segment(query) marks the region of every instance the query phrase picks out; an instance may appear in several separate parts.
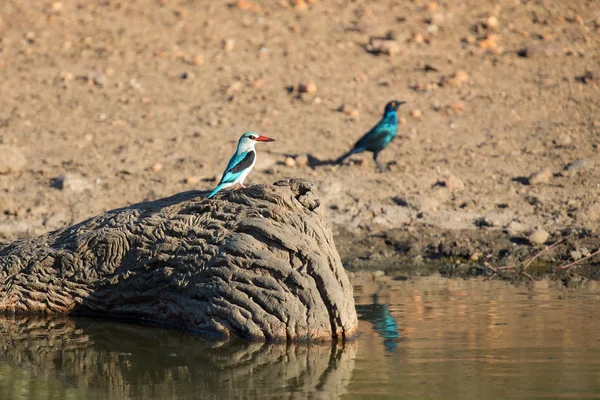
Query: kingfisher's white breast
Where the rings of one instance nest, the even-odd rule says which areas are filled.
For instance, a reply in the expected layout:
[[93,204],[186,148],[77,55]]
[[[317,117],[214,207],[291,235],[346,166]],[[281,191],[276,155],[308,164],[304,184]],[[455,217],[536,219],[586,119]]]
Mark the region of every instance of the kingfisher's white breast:
[[243,172],[238,180],[236,180],[236,183],[243,184],[243,183],[247,176],[253,168],[256,162],[257,154],[255,150],[250,150],[253,151],[254,151],[254,159],[252,164]]

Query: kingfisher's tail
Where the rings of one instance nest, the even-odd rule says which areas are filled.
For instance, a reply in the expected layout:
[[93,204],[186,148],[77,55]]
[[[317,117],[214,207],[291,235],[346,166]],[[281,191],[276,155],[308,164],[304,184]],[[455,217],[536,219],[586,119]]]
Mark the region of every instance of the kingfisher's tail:
[[220,191],[224,188],[231,185],[230,183],[222,183],[218,185],[217,186],[208,196],[208,198],[212,198],[214,196]]
[[352,149],[343,155],[338,158],[335,162],[335,164],[339,164],[342,163],[345,159],[354,154],[362,152],[363,150],[359,148],[354,148]]

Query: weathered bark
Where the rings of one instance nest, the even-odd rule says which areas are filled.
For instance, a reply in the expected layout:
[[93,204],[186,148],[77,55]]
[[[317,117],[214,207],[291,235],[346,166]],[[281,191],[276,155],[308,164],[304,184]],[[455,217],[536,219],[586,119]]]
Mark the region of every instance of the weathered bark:
[[25,313],[100,314],[112,317],[126,317],[153,321],[203,333],[259,339],[307,339],[326,340],[352,337],[358,329],[351,286],[342,266],[329,229],[320,214],[319,201],[308,182],[290,179],[271,185],[257,185],[244,190],[227,192],[210,201],[204,192],[185,192],[172,197],[113,210],[68,228],[52,232],[35,239],[18,241],[0,248],[0,312]]
[[[77,392],[69,397],[96,399],[152,399],[230,399],[264,397],[275,397],[284,399],[333,397],[337,398],[345,393],[352,376],[357,349],[357,341],[326,343],[243,343],[236,341],[221,343],[176,331],[143,327],[87,318],[0,316],[0,365],[4,365],[0,379],[0,387],[8,388],[8,392],[0,393],[0,398],[19,398],[28,395],[23,390],[31,387],[33,382],[50,378],[56,379],[63,384],[44,395],[37,393],[37,398],[66,398],[60,387],[76,388]],[[25,371],[32,373],[33,377],[21,374],[10,375],[11,369],[18,372]],[[9,391],[14,387],[17,393]]]

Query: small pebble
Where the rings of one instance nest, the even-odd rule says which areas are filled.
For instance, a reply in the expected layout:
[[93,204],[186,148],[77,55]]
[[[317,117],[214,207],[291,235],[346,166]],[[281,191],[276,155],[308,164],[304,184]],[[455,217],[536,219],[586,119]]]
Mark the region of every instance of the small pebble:
[[91,190],[93,186],[91,182],[87,178],[80,174],[72,172],[65,172],[56,178],[54,182],[55,187],[61,190],[79,193],[87,190]]
[[410,113],[412,118],[418,119],[422,118],[422,111],[418,109],[412,109]]
[[508,235],[512,236],[516,236],[518,235],[522,232],[526,230],[526,225],[517,221],[512,221],[506,226],[505,230]]
[[247,11],[256,12],[260,11],[261,8],[260,5],[251,1],[245,0],[240,0],[235,4],[238,9]]
[[104,74],[103,75],[100,71],[94,70],[89,70],[86,74],[86,78],[88,82],[92,83],[97,86],[103,86],[107,83],[107,79]]
[[194,185],[200,183],[201,180],[200,177],[196,176],[189,176],[191,177],[186,177],[184,181],[185,181],[186,184],[190,184]]
[[528,178],[528,184],[531,185],[545,184],[549,182],[552,177],[552,173],[550,169],[549,168],[545,168],[544,170],[534,173]]
[[154,163],[151,167],[152,171],[157,172],[161,171],[163,168],[163,164],[158,162],[156,163]]
[[531,244],[543,244],[547,241],[549,237],[549,233],[543,229],[541,228],[537,228],[534,232],[529,235],[528,239]]
[[460,69],[462,70],[457,70],[454,74],[454,78],[460,82],[462,83],[466,83],[468,82],[470,78],[468,73],[464,70]]
[[454,175],[450,175],[445,181],[444,183],[447,188],[451,191],[464,189],[465,185],[463,180]]
[[296,162],[294,158],[290,157],[286,157],[284,161],[284,165],[288,167],[292,167],[296,166]]
[[595,161],[591,159],[579,159],[571,163],[566,167],[566,171],[571,172],[581,172],[593,169],[595,166]]
[[417,44],[421,44],[424,43],[425,39],[423,35],[419,33],[415,34],[414,34],[411,40],[413,42]]
[[228,38],[230,39],[226,39],[223,44],[223,49],[226,51],[231,51],[234,49],[236,41],[232,38]]
[[304,154],[297,155],[295,158],[295,161],[296,165],[303,167],[308,165],[309,163],[309,159],[308,155],[304,153]]
[[367,49],[372,52],[378,54],[384,54],[392,56],[400,54],[402,51],[399,43],[394,40],[380,39],[371,39]]
[[498,20],[496,16],[491,16],[487,18],[485,24],[487,28],[491,30],[495,30],[497,28],[499,24]]
[[426,10],[434,12],[437,8],[437,3],[435,2],[430,2],[426,3],[425,6],[424,6]]
[[192,60],[192,63],[195,65],[199,65],[204,63],[204,57],[201,55],[195,55]]
[[315,94],[317,91],[317,86],[313,81],[309,81],[305,83],[300,83],[298,86],[298,91],[301,93]]
[[485,39],[481,40],[479,43],[479,47],[484,49],[493,50],[497,48],[498,48],[498,44],[499,36],[495,34],[488,34]]

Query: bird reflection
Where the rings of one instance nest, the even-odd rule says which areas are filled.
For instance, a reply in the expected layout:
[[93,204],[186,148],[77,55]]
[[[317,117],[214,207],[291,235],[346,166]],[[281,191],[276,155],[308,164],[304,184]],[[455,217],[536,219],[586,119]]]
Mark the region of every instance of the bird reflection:
[[397,342],[399,338],[399,333],[397,323],[395,319],[390,313],[388,304],[382,304],[378,302],[378,294],[376,293],[372,295],[373,303],[368,305],[357,305],[357,310],[359,318],[360,319],[368,321],[373,324],[373,328],[384,340],[385,349],[390,352],[394,351],[398,346]]

